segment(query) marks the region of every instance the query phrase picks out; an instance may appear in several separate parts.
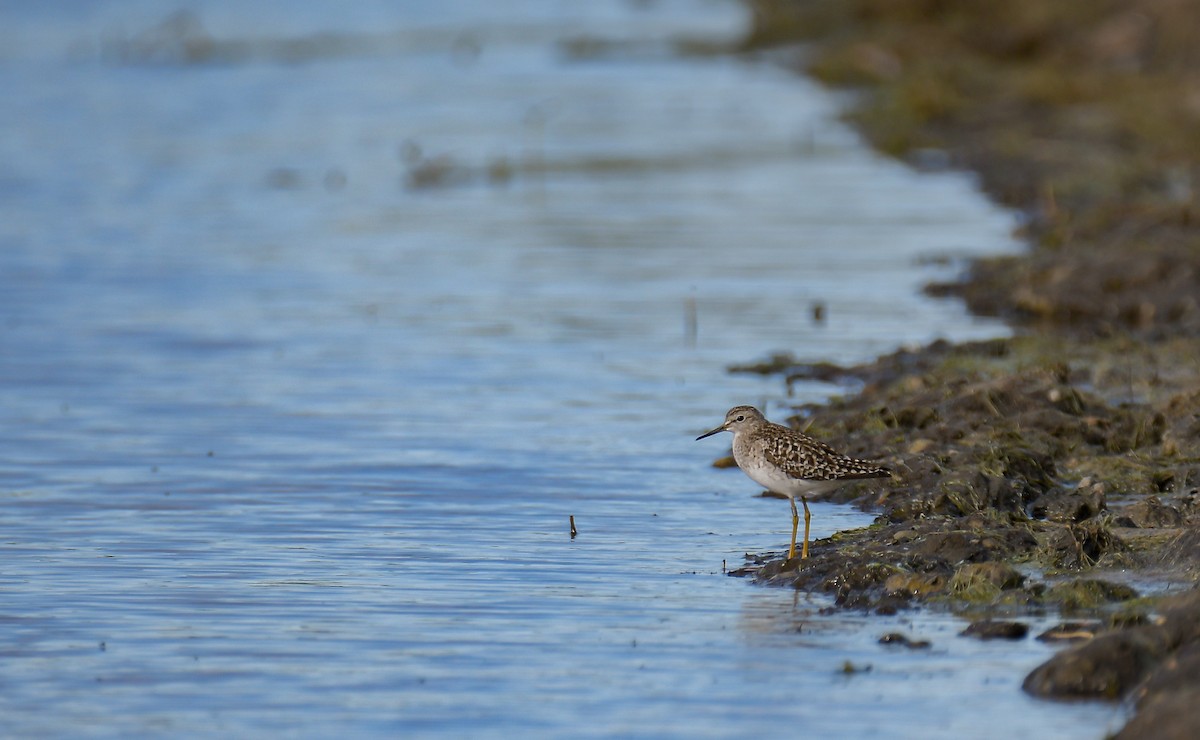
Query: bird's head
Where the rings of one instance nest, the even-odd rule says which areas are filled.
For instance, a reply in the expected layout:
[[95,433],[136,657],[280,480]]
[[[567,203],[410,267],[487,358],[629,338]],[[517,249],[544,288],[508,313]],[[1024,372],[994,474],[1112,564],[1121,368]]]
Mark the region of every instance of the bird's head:
[[729,431],[735,433],[761,423],[765,421],[765,417],[755,408],[751,406],[736,406],[728,411],[723,424],[699,436],[697,440],[725,431]]

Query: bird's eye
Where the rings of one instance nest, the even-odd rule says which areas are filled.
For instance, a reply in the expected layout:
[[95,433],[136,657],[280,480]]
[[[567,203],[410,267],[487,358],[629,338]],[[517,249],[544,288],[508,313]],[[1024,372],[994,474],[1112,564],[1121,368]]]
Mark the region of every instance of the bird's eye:
[[744,417],[745,418],[743,415],[739,415],[736,419],[736,421],[740,422],[744,421]]

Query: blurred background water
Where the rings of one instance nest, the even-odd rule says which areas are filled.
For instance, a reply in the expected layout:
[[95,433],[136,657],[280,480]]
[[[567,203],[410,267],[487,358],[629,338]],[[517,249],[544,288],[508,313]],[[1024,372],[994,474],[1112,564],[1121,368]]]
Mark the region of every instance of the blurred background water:
[[[922,283],[950,275],[964,256],[1013,250],[1013,217],[987,204],[964,175],[917,173],[871,153],[837,121],[837,100],[771,60],[703,52],[736,39],[746,21],[742,5],[718,0],[308,3],[201,0],[188,5],[135,1],[0,4],[0,676],[0,730],[7,736],[255,735],[740,736],[791,731],[838,737],[1098,736],[1115,717],[1106,707],[1036,703],[1019,692],[1019,679],[1050,652],[1040,644],[1001,645],[963,640],[952,616],[820,614],[827,600],[723,576],[745,553],[786,546],[789,512],[738,474],[708,467],[725,447],[692,439],[737,403],[761,403],[778,419],[786,412],[780,379],[727,374],[726,366],[785,349],[808,361],[859,362],[907,343],[1000,335],[1004,328],[919,294]],[[871,522],[870,516],[834,504],[814,504],[814,536]],[[931,651],[893,652],[875,640],[894,628],[933,639]],[[798,383],[793,400],[818,400],[835,388]],[[842,675],[846,660],[871,671]]]

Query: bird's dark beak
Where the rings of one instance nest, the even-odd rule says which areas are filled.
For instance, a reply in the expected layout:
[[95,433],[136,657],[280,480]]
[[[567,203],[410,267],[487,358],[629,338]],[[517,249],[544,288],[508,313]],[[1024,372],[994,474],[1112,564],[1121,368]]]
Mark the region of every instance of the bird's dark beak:
[[726,431],[725,427],[726,426],[722,425],[703,434],[696,438],[696,442],[697,441],[724,431]]

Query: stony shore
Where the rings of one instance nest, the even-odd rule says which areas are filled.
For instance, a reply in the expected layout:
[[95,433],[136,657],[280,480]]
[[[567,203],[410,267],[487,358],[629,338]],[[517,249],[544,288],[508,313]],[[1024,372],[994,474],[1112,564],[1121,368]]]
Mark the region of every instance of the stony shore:
[[1059,634],[1079,642],[1030,674],[1024,688],[1037,696],[1132,701],[1137,711],[1118,737],[1200,737],[1200,369],[1200,134],[1200,6],[1168,0],[960,3],[923,0],[748,0],[756,19],[745,49],[802,43],[802,70],[827,83],[859,91],[847,116],[879,149],[920,166],[951,166],[975,171],[988,194],[1022,213],[1029,254],[977,261],[959,283],[929,286],[933,294],[961,297],[972,311],[1007,318],[1017,331],[1012,339],[901,351],[860,367],[816,366],[785,356],[735,370],[833,382],[843,393],[828,404],[799,406],[790,422],[852,455],[877,458],[896,471],[891,484],[847,487],[840,496],[880,515],[873,526],[816,542],[807,562],[767,554],[751,557],[739,573],[765,582],[830,593],[841,606],[886,612],[931,603],[985,618],[972,627],[988,635],[1020,634],[1020,615],[1053,607],[1073,619]]

